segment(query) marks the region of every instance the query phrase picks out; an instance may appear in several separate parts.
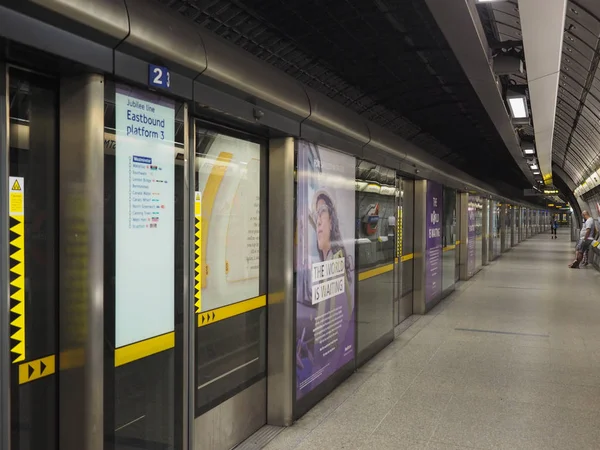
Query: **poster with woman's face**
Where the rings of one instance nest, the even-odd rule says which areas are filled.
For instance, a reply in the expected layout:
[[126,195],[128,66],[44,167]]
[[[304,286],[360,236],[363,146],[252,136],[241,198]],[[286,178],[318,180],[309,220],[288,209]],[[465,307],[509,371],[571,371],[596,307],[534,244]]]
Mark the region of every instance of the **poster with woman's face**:
[[355,238],[355,158],[305,141],[297,141],[297,223],[296,278],[296,394],[298,399],[305,395],[354,358],[355,353],[354,300],[355,262],[354,246]]

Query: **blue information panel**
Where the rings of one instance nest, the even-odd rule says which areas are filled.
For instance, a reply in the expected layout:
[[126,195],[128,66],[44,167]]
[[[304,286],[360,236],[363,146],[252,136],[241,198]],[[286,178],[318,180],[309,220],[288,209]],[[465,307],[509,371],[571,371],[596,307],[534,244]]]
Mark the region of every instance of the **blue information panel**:
[[170,89],[170,73],[167,67],[160,66],[149,64],[149,86],[154,87],[165,89]]

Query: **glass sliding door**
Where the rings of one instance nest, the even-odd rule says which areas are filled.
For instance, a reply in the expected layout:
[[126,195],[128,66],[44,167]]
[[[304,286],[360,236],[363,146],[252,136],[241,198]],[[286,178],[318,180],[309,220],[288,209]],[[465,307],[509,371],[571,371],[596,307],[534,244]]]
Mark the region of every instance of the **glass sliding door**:
[[107,81],[105,91],[105,224],[104,249],[105,345],[104,408],[105,450],[152,449],[180,449],[183,437],[183,308],[187,301],[184,281],[185,203],[185,108],[182,104],[155,93]]
[[[194,172],[193,187],[194,259],[192,266],[194,281],[193,301],[195,305],[196,325],[193,335],[195,340],[195,377],[194,381],[196,448],[207,448],[215,437],[204,435],[209,432],[223,439],[223,445],[233,447],[265,423],[266,417],[266,395],[263,387],[266,374],[266,336],[267,314],[266,308],[267,244],[267,198],[266,141],[254,136],[197,120],[194,123]],[[224,423],[213,418],[221,414],[221,405],[238,395],[244,395],[245,401],[233,413],[225,406],[230,422]]]
[[397,220],[396,174],[395,170],[363,160],[357,159],[356,164],[357,215],[356,220],[356,254],[358,278],[358,291],[357,304],[358,364],[362,363],[393,338],[393,306],[395,282],[394,278]]
[[457,200],[456,191],[450,188],[444,187],[443,194],[443,244],[443,259],[442,282],[442,292],[446,291],[454,286],[456,277],[456,251],[457,231],[457,208],[456,210]]
[[9,180],[3,180],[9,188],[9,218],[2,217],[9,229],[9,264],[7,278],[10,284],[10,326],[8,330],[2,329],[2,340],[7,339],[10,347],[10,389],[11,450],[57,449],[58,435],[58,379],[57,375],[58,293],[58,184],[57,180],[58,158],[58,89],[57,80],[12,67],[8,72],[9,135]]

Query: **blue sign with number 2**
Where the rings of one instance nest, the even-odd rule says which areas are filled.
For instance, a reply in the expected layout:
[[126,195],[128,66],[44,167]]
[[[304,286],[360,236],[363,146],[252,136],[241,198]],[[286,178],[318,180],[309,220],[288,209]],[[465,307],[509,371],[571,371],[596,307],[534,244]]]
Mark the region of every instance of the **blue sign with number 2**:
[[149,86],[156,87],[166,89],[170,89],[170,74],[169,70],[165,67],[153,65],[149,65]]

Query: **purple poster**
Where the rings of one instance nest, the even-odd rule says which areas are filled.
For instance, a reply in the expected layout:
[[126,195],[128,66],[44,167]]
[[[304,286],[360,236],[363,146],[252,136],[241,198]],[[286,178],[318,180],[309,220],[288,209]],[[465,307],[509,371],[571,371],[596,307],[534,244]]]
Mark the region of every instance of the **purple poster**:
[[297,141],[297,168],[296,281],[296,398],[300,399],[354,358],[355,354],[354,294],[355,272],[354,255],[355,223],[355,158],[305,141]]
[[441,227],[442,207],[442,185],[431,181],[427,181],[426,208],[426,230],[427,234],[426,239],[425,264],[425,301],[428,305],[440,297],[442,286],[442,231]]
[[467,224],[468,228],[467,251],[467,269],[469,277],[473,275],[475,271],[476,259],[476,209],[474,203],[469,202],[468,209],[468,222]]

